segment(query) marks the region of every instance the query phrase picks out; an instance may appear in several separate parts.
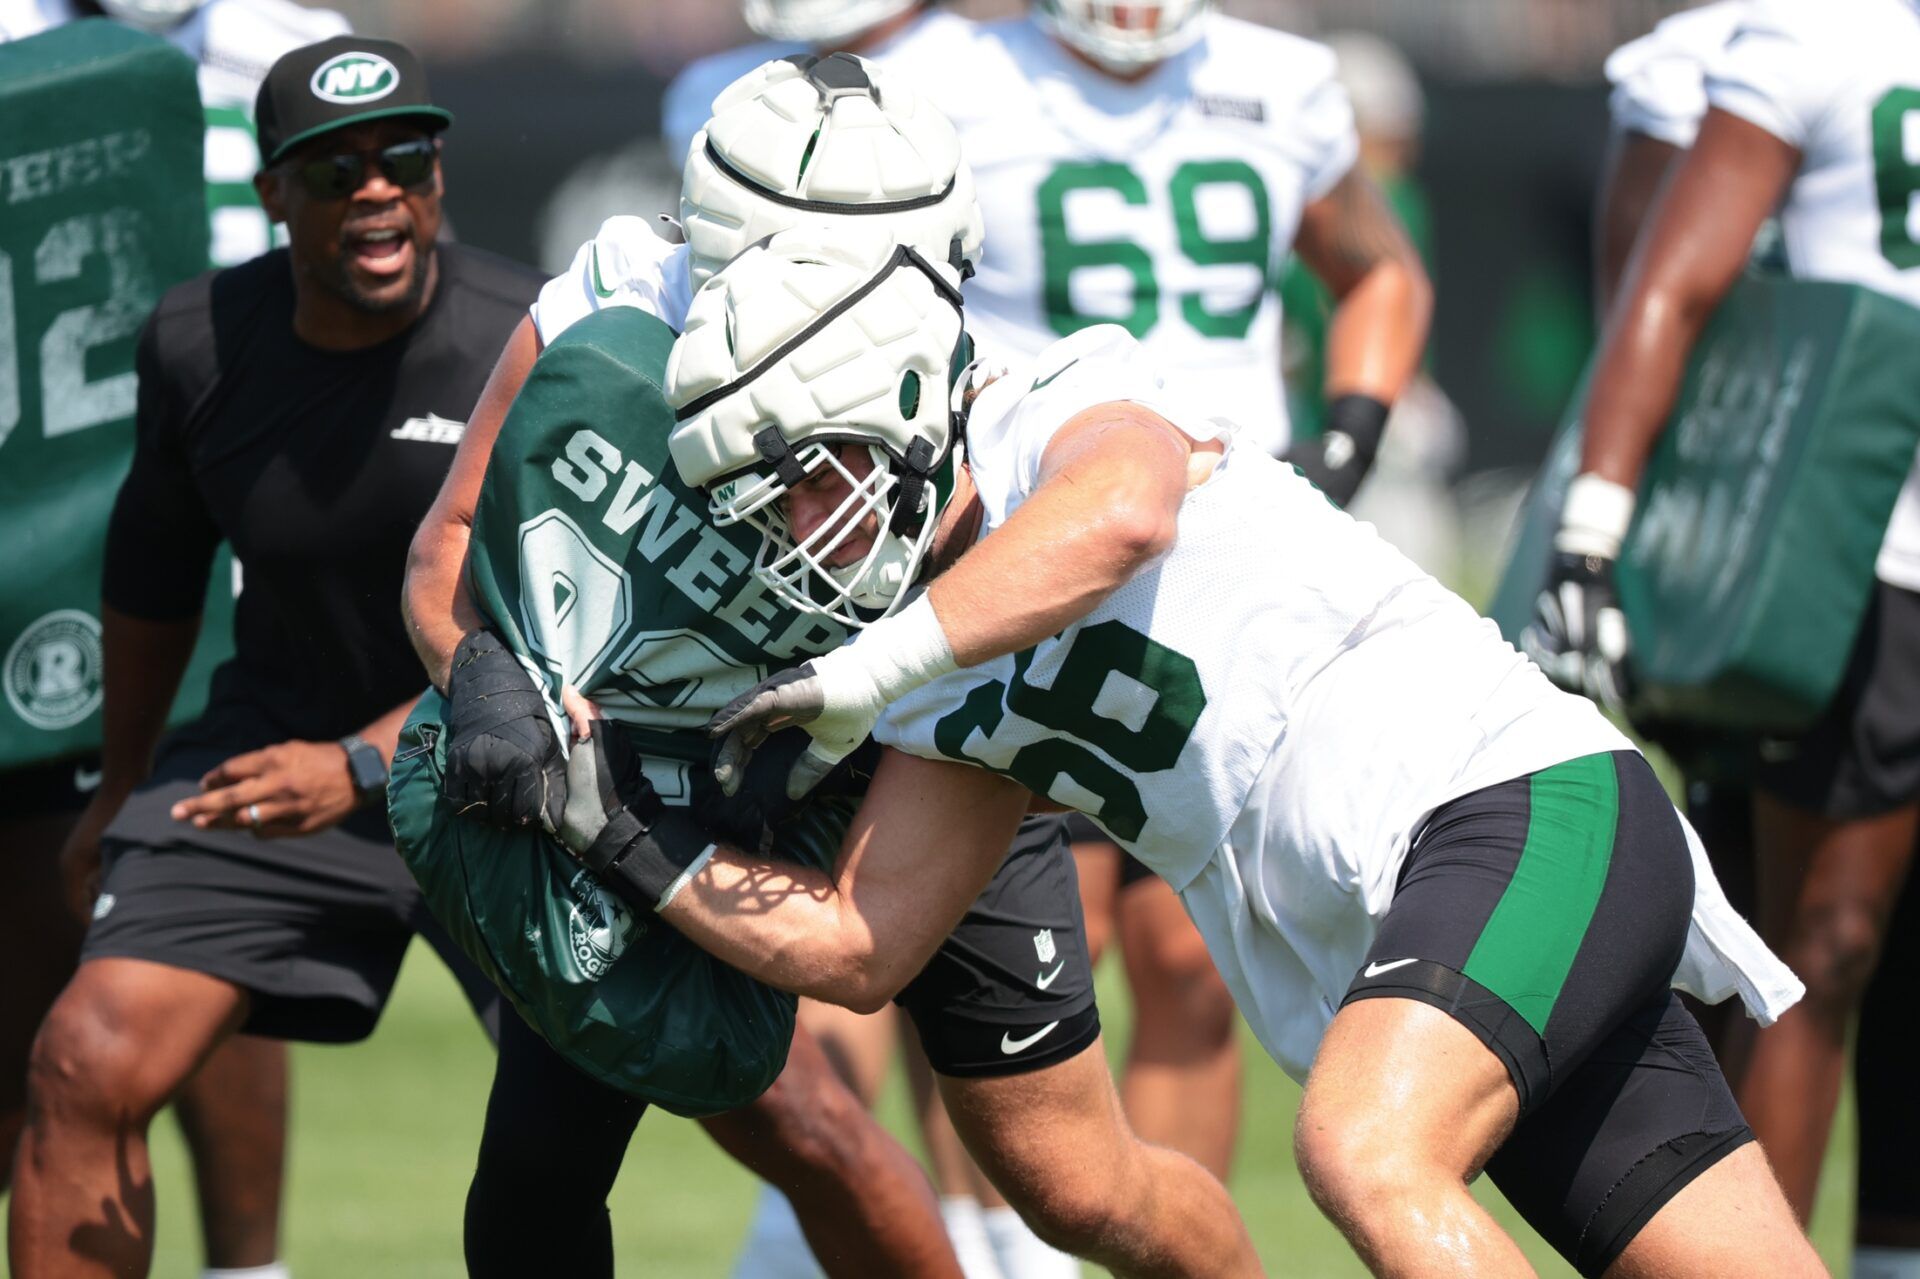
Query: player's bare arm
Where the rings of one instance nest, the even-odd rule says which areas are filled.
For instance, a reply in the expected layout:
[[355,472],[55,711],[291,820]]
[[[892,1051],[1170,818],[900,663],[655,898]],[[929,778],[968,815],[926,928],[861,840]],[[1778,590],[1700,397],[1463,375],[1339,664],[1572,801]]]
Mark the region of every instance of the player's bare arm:
[[103,673],[101,783],[60,851],[61,867],[70,905],[81,918],[86,918],[97,890],[101,835],[133,790],[147,776],[176,691],[190,660],[201,622],[198,615],[182,620],[156,621],[133,617],[105,604],[101,608]]
[[1630,129],[1619,134],[1611,144],[1601,192],[1594,242],[1596,310],[1603,323],[1621,284],[1639,231],[1649,218],[1666,175],[1682,154],[1681,147]]
[[493,445],[505,416],[542,347],[531,317],[523,320],[509,339],[470,418],[442,488],[411,543],[401,605],[411,639],[435,687],[445,692],[454,652],[465,635],[483,623],[468,594],[465,571],[468,544],[475,507]]
[[1356,165],[1324,196],[1305,206],[1295,246],[1303,261],[1335,297],[1336,304],[1329,328],[1326,391],[1329,401],[1351,394],[1365,395],[1390,405],[1414,375],[1425,347],[1433,300],[1432,287],[1419,255],[1375,184]]
[[1799,150],[1758,126],[1718,109],[1708,112],[1695,145],[1674,172],[1641,247],[1630,264],[1600,350],[1588,410],[1581,470],[1632,490],[1678,392],[1686,360],[1703,325],[1746,264],[1755,233],[1783,196],[1800,162]]

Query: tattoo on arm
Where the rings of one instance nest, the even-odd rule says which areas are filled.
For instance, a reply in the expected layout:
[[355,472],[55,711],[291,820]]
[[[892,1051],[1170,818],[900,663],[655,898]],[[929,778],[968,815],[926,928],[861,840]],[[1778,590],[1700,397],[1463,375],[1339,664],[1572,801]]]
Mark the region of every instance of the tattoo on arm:
[[1309,267],[1338,294],[1383,261],[1413,259],[1416,255],[1398,221],[1385,202],[1378,188],[1356,165],[1324,197],[1308,206],[1302,225],[1299,248]]

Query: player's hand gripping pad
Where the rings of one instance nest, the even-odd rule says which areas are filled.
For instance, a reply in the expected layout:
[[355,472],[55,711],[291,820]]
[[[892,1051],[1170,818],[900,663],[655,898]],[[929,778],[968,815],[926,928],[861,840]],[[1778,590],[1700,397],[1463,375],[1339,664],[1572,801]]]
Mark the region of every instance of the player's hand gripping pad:
[[[1634,683],[1629,709],[1634,719],[1785,734],[1806,726],[1833,697],[1871,591],[1880,542],[1920,437],[1920,311],[1859,286],[1748,277],[1730,292],[1696,345],[1672,418],[1650,458],[1616,578],[1631,637]],[[1517,643],[1546,579],[1564,493],[1578,466],[1584,385],[1527,499],[1514,550],[1488,612]]]

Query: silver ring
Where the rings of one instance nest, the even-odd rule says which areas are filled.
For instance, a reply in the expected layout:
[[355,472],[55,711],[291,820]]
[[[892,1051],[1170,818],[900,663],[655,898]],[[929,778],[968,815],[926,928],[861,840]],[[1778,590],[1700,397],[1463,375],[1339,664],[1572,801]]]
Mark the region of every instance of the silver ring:
[[259,807],[257,803],[252,803],[247,806],[246,813],[250,826],[257,829],[261,823],[261,819],[259,811]]

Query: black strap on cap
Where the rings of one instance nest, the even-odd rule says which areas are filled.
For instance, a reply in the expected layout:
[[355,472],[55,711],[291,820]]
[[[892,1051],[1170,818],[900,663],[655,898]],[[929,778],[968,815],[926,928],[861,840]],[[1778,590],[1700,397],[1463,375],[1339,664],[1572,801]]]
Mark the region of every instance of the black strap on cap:
[[894,468],[902,474],[899,499],[895,504],[889,523],[889,531],[903,535],[917,533],[924,521],[928,505],[927,494],[931,475],[940,458],[926,437],[916,437],[909,446],[904,460]]
[[754,435],[754,442],[762,459],[772,465],[779,480],[790,489],[804,481],[807,471],[774,425],[768,425]]

